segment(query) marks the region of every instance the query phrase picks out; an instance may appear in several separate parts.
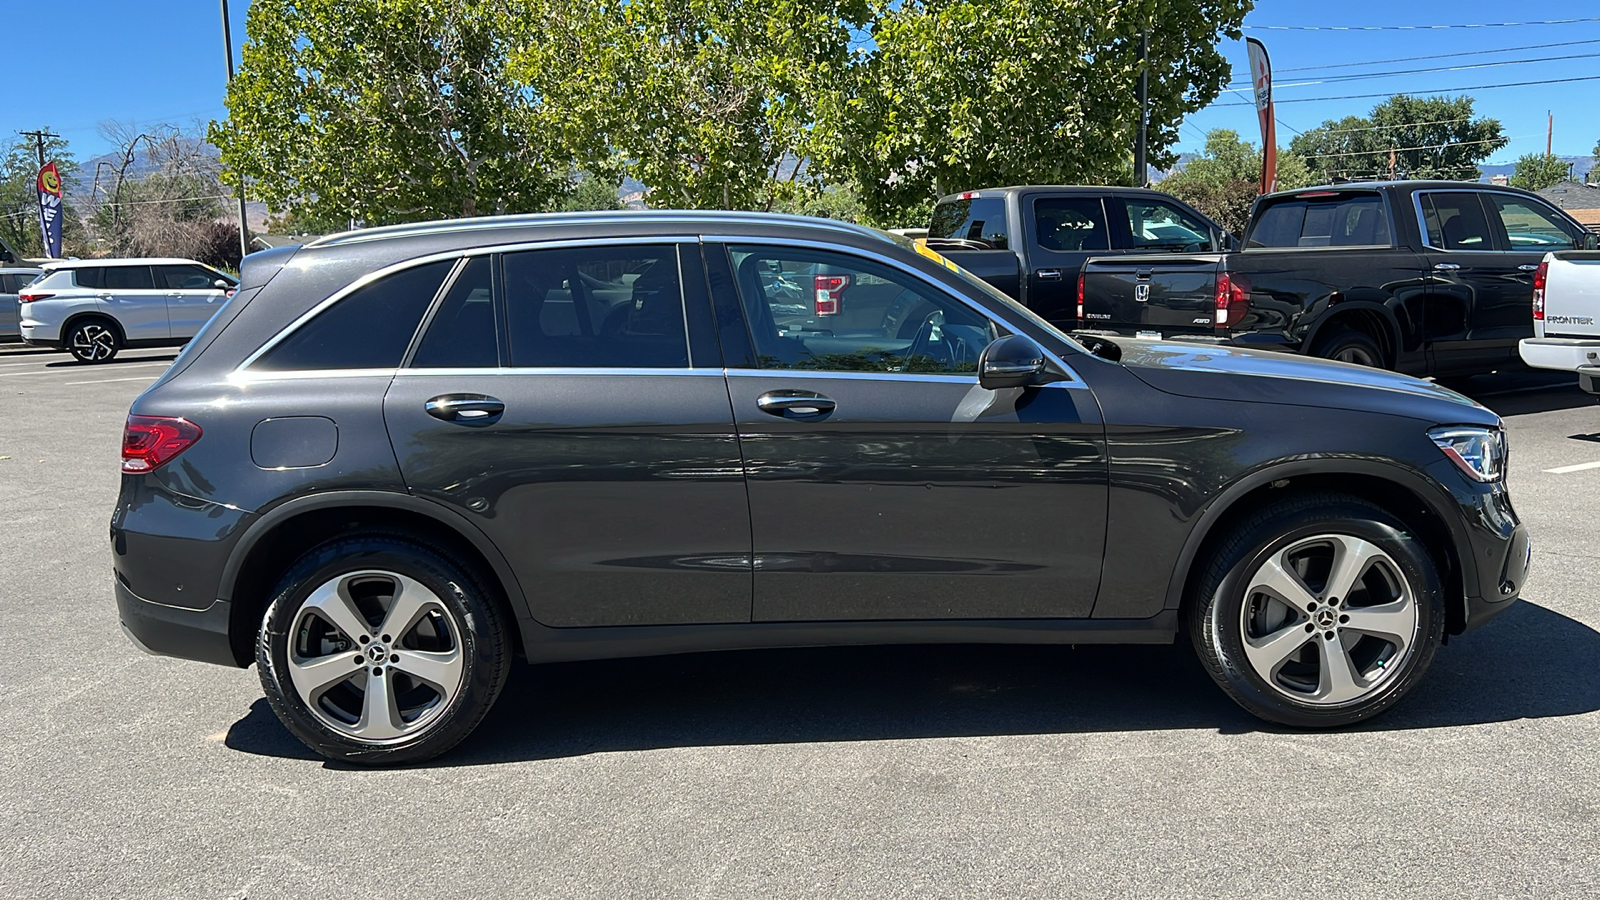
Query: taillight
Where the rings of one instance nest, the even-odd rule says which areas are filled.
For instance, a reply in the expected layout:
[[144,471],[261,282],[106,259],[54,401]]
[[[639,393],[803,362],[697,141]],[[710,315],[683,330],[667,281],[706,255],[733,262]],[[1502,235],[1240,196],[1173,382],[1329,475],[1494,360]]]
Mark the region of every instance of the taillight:
[[182,418],[129,415],[126,423],[122,451],[122,471],[128,473],[141,473],[150,472],[176,457],[201,438],[203,432],[199,426]]
[[844,274],[840,275],[814,275],[814,288],[815,292],[814,311],[815,316],[830,316],[839,314],[842,295],[851,284],[853,279],[851,275]]
[[1533,277],[1532,316],[1535,321],[1545,321],[1545,295],[1548,271],[1548,261],[1541,261],[1536,270]]
[[1085,273],[1081,269],[1077,281],[1077,319],[1079,327],[1084,327],[1085,319]]
[[18,298],[20,303],[29,303],[49,299],[54,294],[46,293],[19,293]]
[[1218,274],[1216,286],[1214,325],[1219,328],[1230,327],[1242,321],[1249,312],[1250,283],[1247,277],[1241,274],[1231,274],[1225,271]]

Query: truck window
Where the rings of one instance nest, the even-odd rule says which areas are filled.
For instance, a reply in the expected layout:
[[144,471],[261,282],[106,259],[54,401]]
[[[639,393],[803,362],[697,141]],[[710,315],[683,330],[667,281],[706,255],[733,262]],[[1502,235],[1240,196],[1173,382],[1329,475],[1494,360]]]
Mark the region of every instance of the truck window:
[[1045,250],[1064,252],[1107,250],[1109,246],[1105,217],[1100,199],[1096,197],[1057,197],[1036,199],[1033,212],[1038,243]]
[[928,231],[928,237],[975,242],[975,249],[1008,249],[1009,245],[1005,201],[1003,197],[974,197],[938,203],[934,209]]
[[1181,250],[1189,248],[1211,249],[1211,231],[1207,225],[1174,205],[1158,199],[1122,199],[1128,219],[1132,248],[1141,249],[1163,248]]
[[1247,247],[1258,248],[1388,246],[1392,244],[1386,211],[1381,197],[1374,193],[1343,194],[1332,192],[1316,192],[1319,196],[1292,196],[1276,202],[1261,211],[1250,233]]
[[1488,195],[1489,202],[1499,215],[1505,249],[1521,251],[1549,251],[1575,249],[1576,237],[1558,215],[1536,202],[1508,194],[1492,193]]
[[1448,250],[1485,251],[1494,249],[1488,222],[1477,193],[1462,191],[1427,192],[1419,197],[1429,246],[1434,248]]

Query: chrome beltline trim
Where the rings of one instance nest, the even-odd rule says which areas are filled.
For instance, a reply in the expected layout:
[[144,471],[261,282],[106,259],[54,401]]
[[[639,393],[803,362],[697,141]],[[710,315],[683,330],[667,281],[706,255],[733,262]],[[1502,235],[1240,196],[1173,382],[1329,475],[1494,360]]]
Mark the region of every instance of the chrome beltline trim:
[[598,376],[676,376],[721,377],[724,371],[719,368],[665,368],[579,367],[515,367],[493,368],[440,367],[400,369],[396,377],[512,376],[572,376],[577,375]]

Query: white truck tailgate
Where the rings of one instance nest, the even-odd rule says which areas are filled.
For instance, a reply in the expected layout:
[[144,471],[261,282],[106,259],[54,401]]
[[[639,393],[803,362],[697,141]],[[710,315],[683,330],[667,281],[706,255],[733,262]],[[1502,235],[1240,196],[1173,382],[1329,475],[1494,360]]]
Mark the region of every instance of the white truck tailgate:
[[1600,375],[1600,251],[1563,251],[1546,255],[1535,283],[1534,308],[1534,337],[1520,342],[1519,351],[1524,362],[1533,367],[1576,372],[1587,391]]

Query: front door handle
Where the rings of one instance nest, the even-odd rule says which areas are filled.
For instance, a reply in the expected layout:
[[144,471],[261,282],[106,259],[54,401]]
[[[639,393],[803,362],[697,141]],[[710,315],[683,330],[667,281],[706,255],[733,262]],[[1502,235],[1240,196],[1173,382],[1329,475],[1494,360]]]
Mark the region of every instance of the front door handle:
[[757,406],[763,412],[783,418],[812,419],[822,418],[833,412],[836,407],[836,401],[814,392],[799,390],[775,390],[763,394],[757,398]]
[[425,402],[425,411],[431,416],[450,423],[471,426],[485,426],[497,422],[503,415],[506,405],[497,398],[479,394],[453,394],[437,396]]
[[1517,266],[1519,270],[1525,272],[1535,272],[1539,268],[1538,264],[1525,264]]
[[1041,280],[1060,280],[1063,272],[1059,269],[1042,269],[1037,271],[1037,277]]
[[180,298],[184,295],[180,292],[169,292],[166,296],[170,298]]
[[1434,270],[1447,271],[1451,271],[1458,270],[1462,267],[1458,264],[1446,262],[1441,262],[1434,265]]

